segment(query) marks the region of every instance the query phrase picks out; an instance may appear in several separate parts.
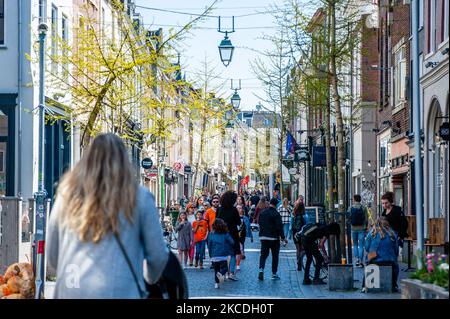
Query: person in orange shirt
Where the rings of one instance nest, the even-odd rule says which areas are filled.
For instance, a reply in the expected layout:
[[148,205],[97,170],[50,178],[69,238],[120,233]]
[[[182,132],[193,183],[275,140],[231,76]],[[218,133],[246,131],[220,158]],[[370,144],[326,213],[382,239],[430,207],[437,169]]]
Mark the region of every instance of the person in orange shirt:
[[200,269],[203,269],[203,261],[205,254],[205,249],[208,232],[209,227],[207,221],[203,217],[202,212],[197,212],[196,219],[193,223],[193,227],[195,246],[195,267],[199,267],[197,266],[200,265]]
[[212,226],[214,222],[216,217],[216,213],[219,206],[219,198],[218,196],[214,196],[212,200],[212,207],[208,209],[205,213],[204,218],[208,223],[210,233],[212,230]]

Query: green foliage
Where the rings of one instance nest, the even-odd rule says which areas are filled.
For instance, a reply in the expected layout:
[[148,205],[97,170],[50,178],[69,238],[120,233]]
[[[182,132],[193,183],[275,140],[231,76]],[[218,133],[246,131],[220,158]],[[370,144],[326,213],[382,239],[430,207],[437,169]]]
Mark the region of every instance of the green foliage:
[[446,289],[447,291],[449,288],[449,279],[448,260],[442,260],[437,261],[434,259],[434,255],[428,255],[426,259],[423,257],[423,267],[412,274],[411,277],[413,279],[417,279],[423,282],[437,285]]

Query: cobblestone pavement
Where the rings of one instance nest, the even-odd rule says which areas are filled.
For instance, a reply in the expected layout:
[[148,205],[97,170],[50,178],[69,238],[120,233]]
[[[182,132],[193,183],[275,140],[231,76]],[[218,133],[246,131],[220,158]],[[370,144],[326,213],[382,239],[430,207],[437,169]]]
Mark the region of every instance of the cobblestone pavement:
[[[379,293],[365,294],[360,292],[362,283],[363,272],[363,268],[354,268],[355,287],[353,291],[339,292],[329,291],[327,285],[317,286],[308,286],[302,285],[303,276],[303,272],[297,271],[295,247],[291,240],[286,247],[282,247],[280,254],[279,267],[278,273],[282,280],[274,281],[270,279],[271,273],[271,255],[267,258],[265,270],[265,277],[264,281],[259,281],[257,277],[259,267],[260,243],[257,239],[257,233],[255,237],[254,243],[246,242],[246,259],[241,262],[241,269],[237,272],[238,282],[228,281],[224,282],[219,289],[214,289],[214,277],[213,270],[209,268],[210,262],[208,258],[205,262],[205,269],[190,268],[186,269],[186,274],[188,281],[190,298],[202,299],[207,298],[294,298],[317,299],[400,299],[400,293],[385,294]],[[400,279],[406,277],[407,273],[400,271]]]
[[258,280],[260,249],[260,244],[256,234],[254,244],[247,239],[245,246],[246,259],[241,262],[241,269],[237,271],[237,275],[238,281],[234,282],[227,279],[218,289],[214,289],[214,273],[212,269],[209,269],[210,264],[209,257],[205,263],[205,269],[190,268],[186,269],[186,274],[189,286],[189,294],[191,298],[291,298],[300,298],[304,297],[299,290],[296,278],[296,273],[295,269],[290,270],[290,266],[289,259],[295,260],[296,253],[294,244],[290,243],[281,249],[278,273],[281,279],[276,281],[270,279],[271,275],[271,254],[267,259],[265,267],[265,277],[263,281]]
[[[279,267],[278,273],[282,279],[275,281],[271,280],[271,254],[267,259],[265,269],[265,277],[263,282],[257,279],[259,267],[260,245],[257,234],[254,232],[255,239],[254,243],[246,242],[246,259],[241,262],[241,268],[237,273],[238,281],[234,282],[229,280],[225,281],[218,290],[214,288],[214,270],[209,269],[210,261],[208,256],[204,263],[205,269],[189,268],[185,270],[189,287],[189,296],[193,299],[226,298],[234,298],[243,299],[247,298],[264,299],[276,298],[315,299],[401,299],[401,293],[383,294],[364,294],[360,292],[363,274],[363,268],[354,268],[354,291],[339,292],[329,291],[327,285],[317,286],[302,286],[303,272],[297,271],[295,247],[291,239],[286,247],[282,247],[280,254]],[[51,299],[53,294],[54,282],[46,281],[46,298]],[[400,279],[406,278],[410,273],[400,271]],[[401,264],[400,269],[406,268]]]

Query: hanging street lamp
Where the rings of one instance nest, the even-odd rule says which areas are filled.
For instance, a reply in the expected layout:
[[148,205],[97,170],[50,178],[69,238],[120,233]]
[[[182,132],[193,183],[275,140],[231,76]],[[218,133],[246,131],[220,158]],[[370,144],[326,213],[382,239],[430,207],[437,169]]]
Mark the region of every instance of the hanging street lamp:
[[232,30],[230,31],[222,31],[221,28],[221,18],[219,15],[219,23],[218,32],[223,33],[225,33],[225,38],[223,39],[218,47],[221,60],[223,64],[227,67],[230,63],[232,59],[234,50],[234,46],[232,45],[231,41],[228,37],[228,34],[231,33],[235,32],[234,25],[234,15],[232,18]]
[[233,79],[231,79],[231,89],[236,91],[235,92],[231,98],[231,103],[233,107],[235,110],[239,109],[240,104],[241,100],[241,99],[237,91],[241,89],[241,81],[239,78],[239,85],[235,87],[233,85]]
[[228,37],[228,32],[225,32],[225,37],[221,42],[219,46],[218,45],[221,60],[223,64],[227,67],[230,63],[232,59],[233,55],[234,47],[231,42],[231,41]]
[[241,99],[238,93],[237,94],[237,90],[235,90],[235,92],[231,98],[231,103],[234,109],[238,109],[240,105]]

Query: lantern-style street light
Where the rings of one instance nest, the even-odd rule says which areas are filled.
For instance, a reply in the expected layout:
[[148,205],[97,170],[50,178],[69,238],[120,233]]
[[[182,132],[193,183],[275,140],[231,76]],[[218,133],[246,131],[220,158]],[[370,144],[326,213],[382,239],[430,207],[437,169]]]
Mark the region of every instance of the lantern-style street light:
[[229,38],[228,37],[228,32],[225,32],[225,37],[221,42],[219,46],[218,45],[221,60],[223,64],[227,67],[230,63],[232,59],[234,48]]
[[221,28],[221,18],[219,15],[219,23],[218,32],[223,33],[225,33],[225,38],[223,39],[218,47],[221,60],[223,64],[227,67],[230,63],[232,59],[234,50],[234,46],[232,45],[231,41],[228,37],[228,34],[231,33],[235,32],[234,25],[234,15],[232,18],[232,30],[230,31],[222,31]]
[[235,91],[232,97],[231,98],[231,103],[234,109],[236,110],[238,109],[240,105],[241,99],[237,91],[241,89],[241,80],[239,80],[239,85],[235,87],[233,85],[233,79],[231,79],[231,89]]
[[231,103],[234,109],[238,109],[240,105],[241,99],[238,93],[237,94],[237,90],[235,90],[235,92],[231,98]]

